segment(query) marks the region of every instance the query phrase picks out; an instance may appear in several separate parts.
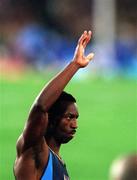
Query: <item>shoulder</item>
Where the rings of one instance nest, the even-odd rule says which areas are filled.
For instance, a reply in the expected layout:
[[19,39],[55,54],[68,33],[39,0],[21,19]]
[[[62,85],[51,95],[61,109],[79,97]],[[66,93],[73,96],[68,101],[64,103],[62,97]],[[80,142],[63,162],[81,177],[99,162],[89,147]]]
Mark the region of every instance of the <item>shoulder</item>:
[[28,147],[30,148],[25,149],[24,147],[25,141],[23,135],[24,134],[21,134],[18,139],[16,145],[17,155],[18,157],[22,155],[23,154],[30,153],[30,155],[33,154],[38,154],[43,153],[48,154],[48,146],[46,142],[44,137],[43,137],[38,141],[40,142],[38,142],[33,146]]
[[20,156],[23,146],[24,142],[23,134],[21,134],[18,139],[16,143],[17,156]]
[[43,168],[47,162],[48,161],[49,151],[49,150],[44,138],[38,143],[34,145],[36,146],[32,146],[27,149],[24,150],[23,143],[24,145],[24,139],[22,135],[18,138],[17,145],[16,144],[17,151],[16,164],[21,164],[19,165],[23,167],[26,166],[32,167],[31,166],[38,170],[39,169],[43,169]]

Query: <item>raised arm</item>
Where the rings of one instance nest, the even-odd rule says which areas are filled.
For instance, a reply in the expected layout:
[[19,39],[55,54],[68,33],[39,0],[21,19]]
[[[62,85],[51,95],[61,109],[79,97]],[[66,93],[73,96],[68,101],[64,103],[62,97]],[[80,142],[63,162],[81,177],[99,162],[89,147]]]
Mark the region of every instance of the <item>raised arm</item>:
[[91,53],[87,56],[85,58],[84,53],[84,51],[87,45],[91,38],[91,31],[87,32],[88,31],[84,31],[79,40],[76,48],[73,60],[71,61],[69,65],[67,65],[65,69],[55,76],[43,89],[40,94],[37,98],[35,102],[35,104],[39,104],[43,109],[46,112],[59,96],[67,84],[73,76],[78,70],[80,68],[82,68],[88,65],[89,61],[94,57],[93,53]]
[[94,55],[95,54],[91,53],[85,57],[84,53],[86,46],[90,40],[91,38],[91,31],[84,31],[79,40],[76,48],[74,56],[72,61],[44,87],[34,102],[30,111],[29,117],[24,130],[23,135],[24,140],[25,144],[25,149],[31,146],[39,141],[43,136],[45,134],[48,122],[47,113],[46,113],[48,110],[57,99],[65,87],[76,72],[81,68],[86,67],[91,59],[92,59]]

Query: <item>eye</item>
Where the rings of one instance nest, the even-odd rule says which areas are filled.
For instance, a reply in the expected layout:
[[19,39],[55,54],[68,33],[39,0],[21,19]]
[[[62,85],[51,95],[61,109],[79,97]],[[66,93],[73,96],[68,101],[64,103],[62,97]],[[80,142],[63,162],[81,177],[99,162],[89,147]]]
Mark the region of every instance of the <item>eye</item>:
[[68,120],[70,120],[74,118],[75,117],[71,114],[68,114],[64,117]]
[[65,119],[70,120],[71,120],[71,118],[69,116]]
[[78,116],[79,115],[73,115],[75,114],[67,113],[69,114],[65,114],[64,117],[65,118],[68,120],[70,120],[76,118],[77,120]]

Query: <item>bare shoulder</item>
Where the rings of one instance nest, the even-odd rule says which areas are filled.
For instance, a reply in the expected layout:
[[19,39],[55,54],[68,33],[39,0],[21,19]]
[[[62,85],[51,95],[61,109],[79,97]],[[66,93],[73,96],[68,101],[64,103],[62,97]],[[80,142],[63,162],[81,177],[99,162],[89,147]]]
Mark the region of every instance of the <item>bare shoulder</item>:
[[17,143],[17,155],[14,166],[14,173],[16,177],[17,180],[21,180],[22,177],[29,180],[30,179],[40,179],[42,173],[44,168],[47,163],[48,160],[49,150],[44,138],[38,143],[34,146],[31,147],[24,151],[22,151],[22,149],[24,141],[23,136],[21,135],[18,140]]
[[21,134],[18,139],[16,143],[17,156],[20,156],[23,146],[24,142],[23,134]]

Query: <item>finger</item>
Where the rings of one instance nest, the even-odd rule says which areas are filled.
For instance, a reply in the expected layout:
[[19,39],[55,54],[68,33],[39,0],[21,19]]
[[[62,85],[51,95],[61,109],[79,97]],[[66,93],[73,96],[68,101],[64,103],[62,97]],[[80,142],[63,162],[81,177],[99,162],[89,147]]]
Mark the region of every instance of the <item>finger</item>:
[[88,33],[91,37],[92,34],[92,31],[88,31]]
[[90,53],[90,54],[86,56],[86,58],[89,62],[90,61],[93,59],[94,55],[94,53]]
[[87,36],[87,31],[84,31],[80,38],[79,39],[78,44],[81,45],[84,40]]
[[83,43],[84,49],[86,47],[89,42],[91,38],[92,33],[93,32],[89,31],[86,38],[85,39]]
[[84,31],[80,38],[78,43],[77,50],[79,51],[81,55],[85,53],[84,52],[86,45],[87,45],[91,38],[92,32],[90,31],[86,32],[88,31]]

